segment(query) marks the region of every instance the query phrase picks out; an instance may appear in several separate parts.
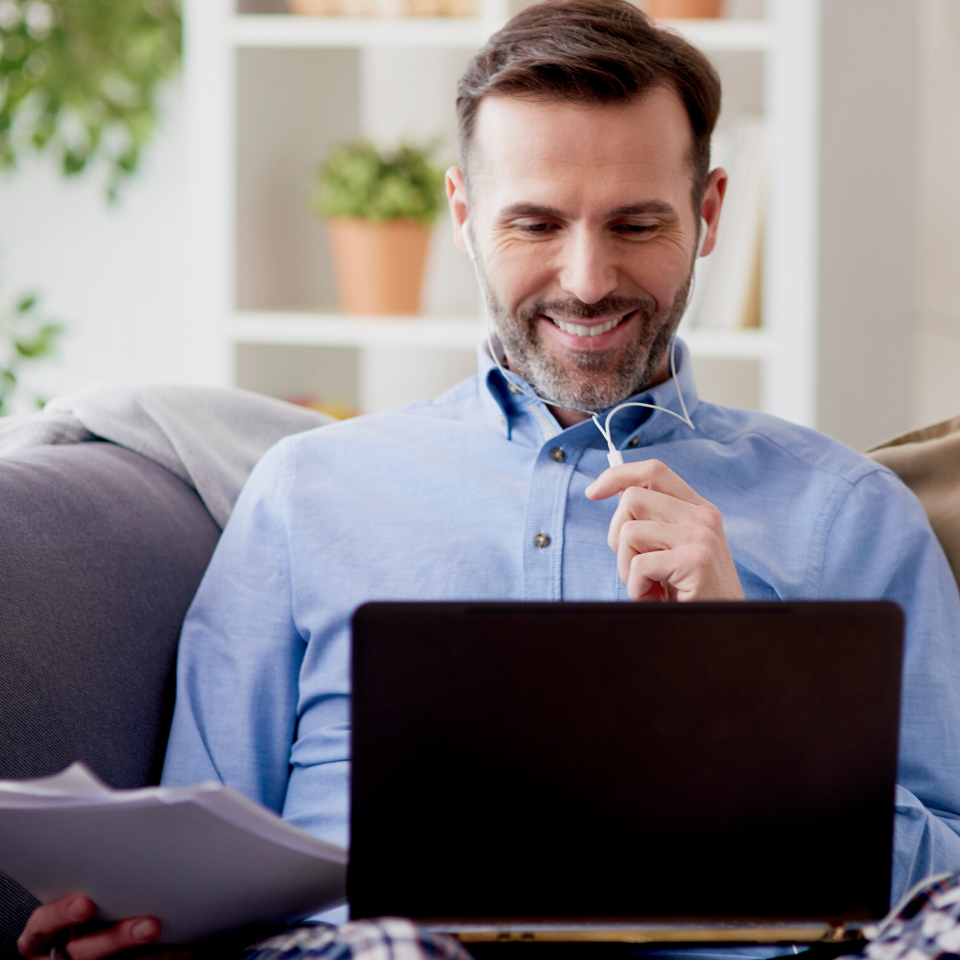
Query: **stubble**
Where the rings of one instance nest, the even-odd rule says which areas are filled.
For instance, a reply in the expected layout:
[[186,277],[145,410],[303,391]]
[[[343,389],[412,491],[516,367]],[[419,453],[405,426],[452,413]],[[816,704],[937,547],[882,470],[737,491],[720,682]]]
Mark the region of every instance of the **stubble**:
[[[595,412],[605,410],[648,388],[667,353],[671,339],[686,309],[693,269],[685,282],[667,307],[658,310],[651,299],[610,296],[590,305],[573,298],[537,302],[517,315],[510,314],[491,293],[488,300],[497,332],[515,370],[542,396],[568,409]],[[538,333],[537,314],[587,320],[612,315],[624,316],[635,311],[637,316],[628,320],[636,326],[635,336],[623,350],[573,350],[563,353],[563,363],[547,351]]]

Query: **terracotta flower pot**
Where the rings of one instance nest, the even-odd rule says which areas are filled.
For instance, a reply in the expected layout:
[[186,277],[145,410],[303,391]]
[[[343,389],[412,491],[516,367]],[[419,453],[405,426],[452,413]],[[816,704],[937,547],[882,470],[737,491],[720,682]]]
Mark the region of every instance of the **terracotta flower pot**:
[[355,218],[337,217],[325,222],[332,254],[341,312],[352,314],[415,314],[419,312],[421,289],[431,229],[411,220],[397,219],[379,223]]
[[721,14],[722,0],[646,0],[645,8],[652,17],[659,19],[679,19],[688,18],[707,19],[718,18]]
[[340,11],[337,0],[287,0],[287,5],[291,12],[298,15],[313,16],[337,15]]

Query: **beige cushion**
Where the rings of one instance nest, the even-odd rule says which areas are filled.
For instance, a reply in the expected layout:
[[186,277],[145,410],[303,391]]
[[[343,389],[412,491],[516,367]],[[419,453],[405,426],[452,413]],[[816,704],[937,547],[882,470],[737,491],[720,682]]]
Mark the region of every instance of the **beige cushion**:
[[868,456],[893,470],[919,498],[950,562],[954,575],[960,584],[960,416],[950,420],[903,435],[868,451]]

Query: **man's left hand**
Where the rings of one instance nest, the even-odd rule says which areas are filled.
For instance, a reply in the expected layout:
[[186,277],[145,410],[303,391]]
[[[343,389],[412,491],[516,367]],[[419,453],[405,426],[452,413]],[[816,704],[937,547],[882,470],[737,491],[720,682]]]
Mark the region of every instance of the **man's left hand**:
[[609,526],[608,543],[617,554],[618,570],[632,600],[744,600],[744,595],[725,535],[719,510],[700,496],[676,474],[660,461],[650,459],[609,468],[587,488],[586,495],[592,500],[603,500],[620,493],[620,501]]

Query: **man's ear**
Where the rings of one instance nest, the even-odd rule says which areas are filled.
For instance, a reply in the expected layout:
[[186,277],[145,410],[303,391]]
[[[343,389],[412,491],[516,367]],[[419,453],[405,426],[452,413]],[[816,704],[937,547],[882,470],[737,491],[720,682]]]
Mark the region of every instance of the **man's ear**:
[[464,226],[469,216],[466,185],[461,170],[456,167],[450,167],[445,173],[445,183],[446,193],[454,230],[454,237],[457,248],[465,255],[469,255],[463,236]]
[[716,246],[717,232],[722,205],[728,181],[727,172],[722,168],[716,168],[709,174],[701,206],[701,217],[707,222],[707,232],[700,251],[700,256],[707,256]]

